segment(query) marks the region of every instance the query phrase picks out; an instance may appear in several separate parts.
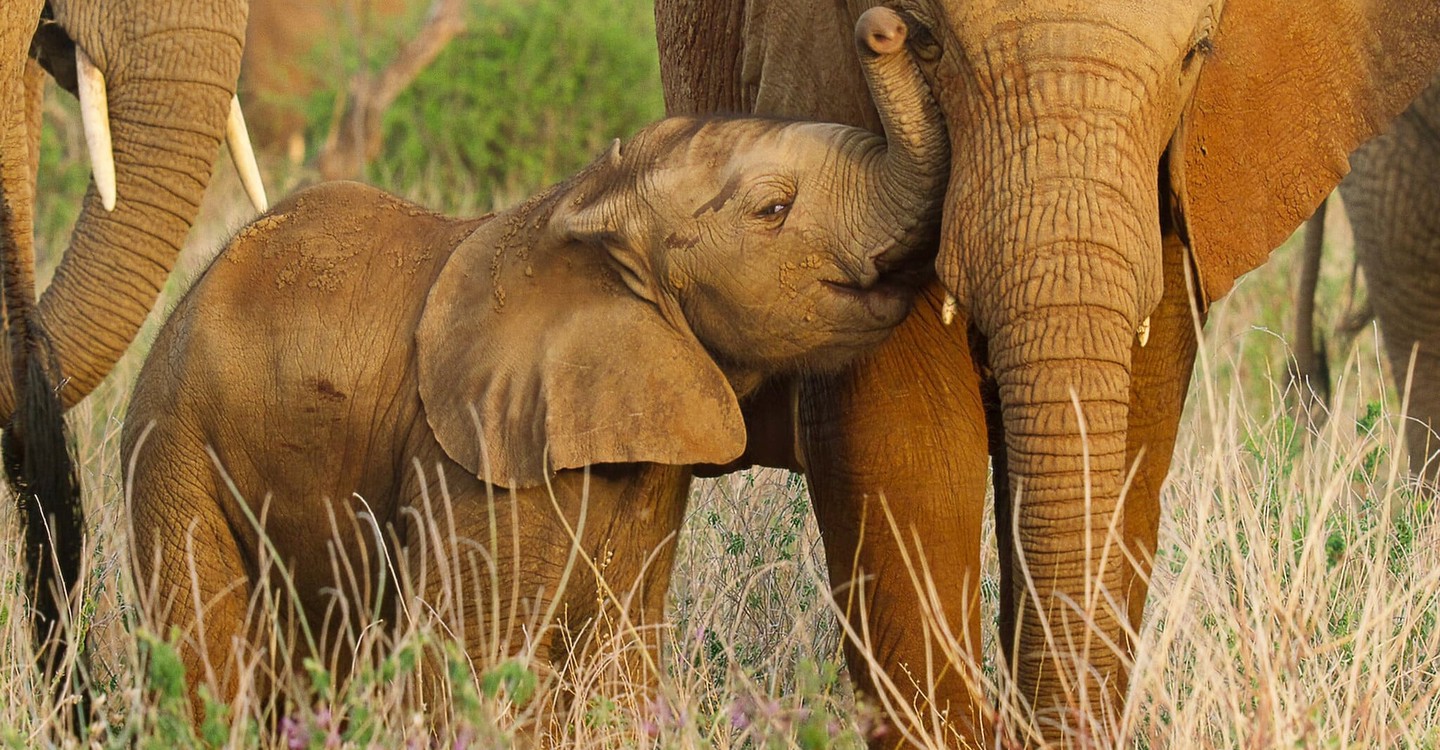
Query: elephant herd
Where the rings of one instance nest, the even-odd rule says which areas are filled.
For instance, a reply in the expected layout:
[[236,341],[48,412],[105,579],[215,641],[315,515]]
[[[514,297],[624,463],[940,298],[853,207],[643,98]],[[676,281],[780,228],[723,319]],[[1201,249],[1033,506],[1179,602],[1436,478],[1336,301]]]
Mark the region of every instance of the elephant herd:
[[[324,184],[291,196],[236,235],[170,315],[140,376],[123,432],[139,577],[179,606],[157,625],[179,627],[182,658],[223,696],[257,648],[250,601],[277,581],[255,561],[271,554],[293,572],[294,606],[274,616],[325,621],[334,592],[381,620],[399,604],[370,581],[336,582],[325,545],[420,570],[460,539],[485,551],[492,587],[525,592],[525,609],[547,628],[659,621],[691,472],[765,464],[805,472],[833,585],[865,603],[847,615],[869,643],[845,645],[858,689],[913,682],[941,647],[923,617],[943,617],[979,664],[982,502],[993,485],[1001,579],[1000,640],[1038,741],[1075,746],[1109,733],[1126,694],[1129,639],[1143,615],[1165,481],[1206,310],[1318,206],[1346,172],[1348,155],[1395,119],[1440,70],[1440,5],[1402,0],[1346,0],[1300,6],[1283,0],[890,0],[655,0],[667,119],[645,129],[570,179],[497,216],[449,219],[358,184]],[[221,141],[228,140],[259,208],[264,208],[235,97],[247,12],[245,0],[79,2],[11,0],[0,13],[0,221],[8,380],[0,378],[5,467],[21,503],[39,665],[56,670],[55,631],[73,604],[84,525],[59,415],[105,377],[147,316],[195,216]],[[1353,161],[1358,174],[1343,186],[1367,277],[1416,291],[1375,300],[1398,373],[1416,341],[1416,383],[1429,379],[1440,309],[1421,286],[1435,213],[1423,208],[1437,133],[1429,93]],[[80,96],[95,178],[55,281],[35,299],[33,221],[40,85],[45,74]],[[971,675],[951,668],[907,696],[917,716],[945,716],[944,727],[899,726],[899,739],[989,745],[993,711]],[[428,578],[416,594],[445,616],[477,663],[503,656],[486,634],[518,626],[476,603],[439,602]],[[557,664],[585,643],[548,634],[526,647]],[[934,590],[919,592],[903,563],[922,548]]]

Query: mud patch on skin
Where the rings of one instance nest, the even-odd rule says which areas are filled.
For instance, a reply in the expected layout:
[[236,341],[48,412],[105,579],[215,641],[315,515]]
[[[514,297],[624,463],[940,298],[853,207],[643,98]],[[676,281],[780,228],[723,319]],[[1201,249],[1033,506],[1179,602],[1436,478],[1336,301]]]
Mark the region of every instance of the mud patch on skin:
[[407,275],[414,275],[429,261],[433,260],[435,254],[433,249],[414,250],[406,253],[406,248],[394,247],[384,252],[390,259],[390,266]]
[[796,273],[803,271],[813,271],[824,268],[826,264],[825,254],[818,252],[813,252],[798,262],[785,262],[780,264],[778,270],[778,281],[789,297],[799,296],[800,292],[797,282],[803,283],[813,277],[814,273]]
[[529,264],[531,246],[548,221],[555,205],[554,195],[543,193],[528,199],[514,209],[513,213],[501,219],[503,230],[494,242],[494,250],[489,263],[489,270],[492,281],[492,309],[496,312],[502,312],[506,303],[507,294],[502,277],[507,269],[511,269],[511,276],[518,272],[527,278],[534,278],[534,270]]
[[718,212],[732,198],[739,187],[741,180],[740,175],[736,174],[731,177],[718,193],[694,212],[692,218],[698,218],[708,212]]
[[700,241],[700,237],[693,235],[682,235],[677,232],[667,235],[664,240],[664,246],[669,249],[674,250],[686,250],[694,248]]
[[[287,212],[263,216],[241,229],[224,245],[231,249],[222,256],[231,263],[239,263],[245,260],[248,255],[246,251],[249,242],[257,240],[262,234],[276,230],[288,221],[291,214]],[[270,257],[271,253],[267,250],[262,250],[262,257]]]
[[[302,282],[307,288],[328,292],[338,291],[349,274],[348,262],[358,254],[359,238],[351,242],[344,241],[332,234],[318,234],[308,238],[296,247],[288,248],[294,255],[277,271],[276,282],[278,290]],[[267,247],[267,258],[281,251],[275,247],[272,253]]]
[[378,197],[381,208],[398,212],[411,217],[443,217],[439,213],[398,197],[386,193]]

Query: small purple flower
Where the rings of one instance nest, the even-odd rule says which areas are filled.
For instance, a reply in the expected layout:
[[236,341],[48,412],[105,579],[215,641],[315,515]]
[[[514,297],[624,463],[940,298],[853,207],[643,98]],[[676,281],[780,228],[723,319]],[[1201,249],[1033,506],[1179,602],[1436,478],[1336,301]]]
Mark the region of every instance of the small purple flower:
[[642,722],[642,729],[651,737],[657,736],[662,729],[684,727],[687,723],[688,717],[683,708],[677,710],[664,697],[657,697],[649,702],[648,706],[650,717]]
[[734,701],[731,705],[729,711],[730,722],[733,729],[742,731],[748,728],[752,724],[751,711],[751,702],[747,699],[742,697]]
[[281,719],[280,726],[280,731],[286,746],[289,750],[303,750],[307,744],[307,734],[299,722],[287,716]]

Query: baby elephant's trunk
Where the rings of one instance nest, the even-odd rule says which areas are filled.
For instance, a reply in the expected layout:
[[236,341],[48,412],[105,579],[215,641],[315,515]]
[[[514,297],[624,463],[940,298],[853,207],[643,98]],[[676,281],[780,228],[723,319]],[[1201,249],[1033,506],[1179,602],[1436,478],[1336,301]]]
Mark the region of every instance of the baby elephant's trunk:
[[855,32],[857,49],[867,83],[883,126],[886,141],[882,157],[874,165],[873,183],[878,194],[864,205],[875,207],[859,229],[872,256],[893,262],[921,250],[933,250],[949,168],[949,144],[942,113],[906,43],[910,33],[902,16],[887,8],[877,7],[864,12],[857,21]]

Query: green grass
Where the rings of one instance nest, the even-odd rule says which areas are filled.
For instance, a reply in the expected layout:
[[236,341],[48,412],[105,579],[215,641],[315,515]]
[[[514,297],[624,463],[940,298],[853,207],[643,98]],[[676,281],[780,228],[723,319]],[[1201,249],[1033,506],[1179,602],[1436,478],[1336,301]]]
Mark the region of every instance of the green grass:
[[[582,3],[554,0],[493,1],[469,0],[468,29],[455,38],[387,113],[383,123],[384,152],[368,169],[369,181],[447,211],[476,211],[512,203],[577,171],[602,151],[612,138],[626,137],[663,114],[652,6],[636,0],[594,0]],[[342,85],[355,70],[379,71],[391,58],[403,35],[394,33],[360,42],[340,42],[340,49],[305,63],[330,69],[337,57],[348,76],[334,78],[338,86],[315,92],[304,105],[311,123],[307,139],[313,152],[329,130]],[[402,31],[419,27],[419,17],[401,25]]]

